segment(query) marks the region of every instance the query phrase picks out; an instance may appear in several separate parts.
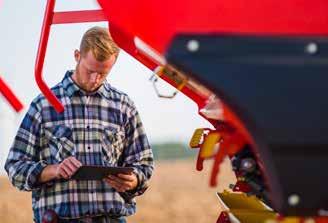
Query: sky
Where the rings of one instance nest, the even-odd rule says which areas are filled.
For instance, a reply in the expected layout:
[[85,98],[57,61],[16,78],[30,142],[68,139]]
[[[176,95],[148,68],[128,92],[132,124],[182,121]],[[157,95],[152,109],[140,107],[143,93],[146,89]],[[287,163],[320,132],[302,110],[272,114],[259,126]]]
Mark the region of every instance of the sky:
[[[0,94],[0,173],[3,172],[4,161],[19,125],[30,103],[40,92],[34,80],[34,67],[38,46],[46,1],[24,0],[0,0],[0,74],[10,86],[25,105],[25,109],[17,115]],[[190,99],[180,93],[172,100],[158,98],[149,79],[153,73],[147,68],[123,51],[121,51],[117,62],[108,77],[109,84],[128,94],[136,104],[150,142],[180,141],[187,144],[195,129],[201,127],[208,127],[211,125],[197,113],[197,105]],[[83,33],[89,28],[96,25],[101,26],[107,26],[107,23],[87,23],[83,24],[58,25],[52,26],[43,71],[43,75],[48,86],[52,86],[61,81],[66,70],[75,69],[75,63],[73,55],[74,50],[78,48]],[[89,10],[100,8],[95,0],[71,1],[56,1],[55,11]],[[171,94],[175,89],[163,81],[158,81],[158,87],[162,94]]]

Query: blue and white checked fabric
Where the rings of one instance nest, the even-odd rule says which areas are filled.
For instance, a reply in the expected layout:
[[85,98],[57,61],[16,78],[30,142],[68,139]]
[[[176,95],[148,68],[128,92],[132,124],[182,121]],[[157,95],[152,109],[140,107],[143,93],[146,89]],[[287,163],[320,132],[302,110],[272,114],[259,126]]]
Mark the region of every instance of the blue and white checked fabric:
[[[95,92],[91,95],[80,89],[71,79],[72,71],[68,71],[63,80],[51,89],[65,107],[64,113],[58,114],[43,95],[39,95],[31,104],[29,109],[22,122],[8,156],[5,167],[12,184],[21,190],[32,191],[32,203],[35,222],[41,222],[42,215],[45,210],[52,209],[62,218],[75,219],[84,216],[97,216],[101,215],[116,216],[127,216],[136,212],[136,205],[134,197],[143,193],[147,187],[147,183],[153,172],[153,155],[136,108],[127,95],[115,89],[106,82]],[[120,166],[133,166],[138,179],[138,187],[133,191],[119,193],[103,181],[56,180],[42,184],[38,184],[38,177],[46,165],[59,163],[69,156],[74,156],[85,165]]]

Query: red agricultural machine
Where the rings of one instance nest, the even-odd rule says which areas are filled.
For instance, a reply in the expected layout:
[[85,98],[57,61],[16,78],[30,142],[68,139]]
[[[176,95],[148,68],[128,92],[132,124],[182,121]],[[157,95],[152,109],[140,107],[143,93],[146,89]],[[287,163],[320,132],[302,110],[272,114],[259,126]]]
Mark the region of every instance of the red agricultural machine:
[[200,128],[196,130],[190,142],[190,148],[199,148],[196,169],[201,171],[205,160],[214,159],[209,183],[213,188],[217,183],[217,175],[223,158],[229,157],[237,179],[236,184],[232,186],[232,192],[218,193],[219,200],[225,208],[218,216],[217,223],[319,223],[328,222],[328,86],[328,2],[324,0],[288,0],[284,1],[262,0],[247,1],[243,0],[216,1],[210,0],[199,1],[193,0],[168,1],[132,0],[121,1],[115,0],[98,0],[101,10],[58,12],[54,12],[55,0],[48,0],[44,20],[35,71],[36,80],[41,90],[58,112],[62,112],[64,108],[60,101],[54,96],[42,79],[42,69],[51,25],[55,24],[108,21],[112,37],[119,46],[171,85],[197,103],[199,114],[213,124],[212,128]]

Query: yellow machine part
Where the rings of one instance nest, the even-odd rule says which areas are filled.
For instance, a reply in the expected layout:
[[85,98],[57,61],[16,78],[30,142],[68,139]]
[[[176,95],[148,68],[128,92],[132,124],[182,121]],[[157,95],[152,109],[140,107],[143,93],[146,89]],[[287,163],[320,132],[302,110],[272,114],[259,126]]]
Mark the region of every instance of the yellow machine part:
[[229,217],[231,220],[231,222],[235,222],[236,218],[240,223],[300,223],[301,219],[297,217],[286,217],[282,219],[278,220],[278,216],[275,212],[260,201],[257,197],[253,196],[247,196],[246,194],[238,193],[233,193],[226,191],[222,193],[217,193],[221,204],[228,210],[225,210],[229,213]]
[[221,135],[217,132],[210,132],[205,138],[203,143],[201,146],[200,156],[203,158],[208,158],[214,155],[215,151],[214,152],[217,143],[218,143],[221,138]]
[[264,211],[271,210],[266,206],[255,196],[247,196],[246,194],[240,193],[233,193],[226,191],[222,192],[224,193],[218,193],[218,196],[222,204],[231,210],[251,210]]
[[202,142],[203,134],[204,134],[204,130],[203,128],[199,128],[195,130],[191,139],[189,143],[189,146],[192,148],[199,148]]

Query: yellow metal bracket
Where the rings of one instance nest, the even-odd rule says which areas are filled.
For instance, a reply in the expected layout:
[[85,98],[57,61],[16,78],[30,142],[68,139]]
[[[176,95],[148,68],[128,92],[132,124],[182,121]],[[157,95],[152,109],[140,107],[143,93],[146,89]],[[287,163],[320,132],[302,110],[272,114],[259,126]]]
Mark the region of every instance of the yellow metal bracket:
[[[148,79],[153,83],[153,86],[158,97],[164,98],[171,99],[175,97],[179,91],[181,91],[188,81],[188,79],[178,72],[173,69],[169,69],[168,67],[160,66],[158,66],[154,71],[155,74],[150,77],[152,78]],[[177,90],[170,95],[164,95],[160,93],[156,85],[156,83],[158,80],[157,76],[159,77],[163,76],[164,75],[168,78],[174,83],[175,87]]]
[[[249,223],[301,223],[306,222],[302,218],[298,217],[286,217],[282,218],[275,212],[271,208],[267,206],[260,200],[255,196],[248,196],[242,193],[233,193],[226,191],[222,193],[217,193],[219,198],[220,202],[224,208],[232,222]],[[310,222],[316,222],[315,220]]]
[[218,131],[212,130],[208,128],[199,128],[194,131],[194,133],[189,144],[191,148],[200,148],[200,156],[205,159],[213,156],[218,148],[218,144],[221,139],[221,135]]

